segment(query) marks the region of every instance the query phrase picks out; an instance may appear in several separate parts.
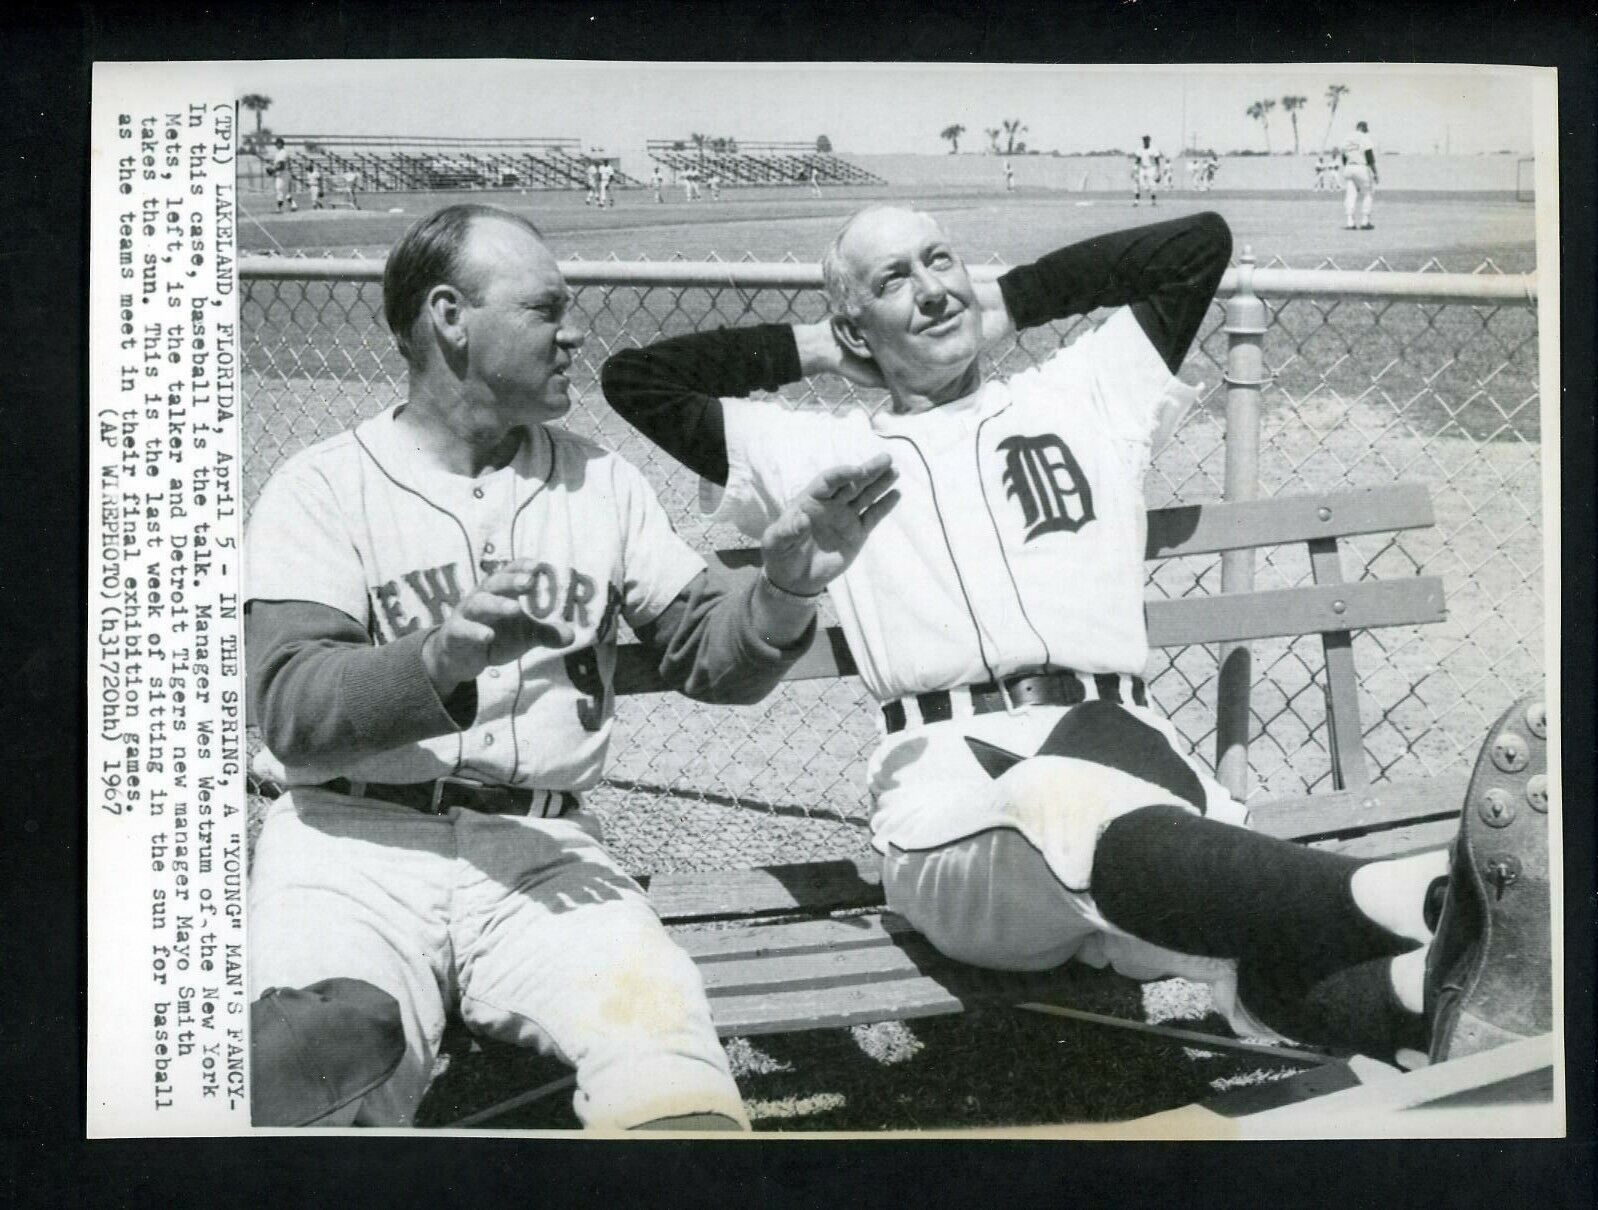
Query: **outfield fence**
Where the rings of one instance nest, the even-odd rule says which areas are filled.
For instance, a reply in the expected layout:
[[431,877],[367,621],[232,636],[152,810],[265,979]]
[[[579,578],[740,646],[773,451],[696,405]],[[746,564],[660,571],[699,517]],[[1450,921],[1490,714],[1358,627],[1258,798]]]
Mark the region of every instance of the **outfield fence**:
[[[1465,767],[1492,718],[1511,698],[1538,685],[1543,672],[1542,536],[1537,324],[1533,278],[1482,265],[1473,273],[1448,273],[1434,260],[1419,272],[1255,264],[1248,254],[1228,273],[1182,374],[1203,396],[1149,470],[1149,506],[1423,481],[1431,487],[1439,522],[1434,529],[1353,539],[1344,545],[1348,580],[1429,574],[1443,577],[1449,614],[1444,623],[1355,635],[1366,744],[1376,782],[1419,780]],[[702,707],[675,697],[620,700],[609,778],[591,798],[617,851],[633,870],[723,868],[859,854],[866,846],[865,760],[878,737],[875,711],[857,681],[789,684],[756,708]],[[248,257],[241,259],[246,507],[284,457],[397,401],[405,371],[381,318],[381,260]],[[743,544],[736,532],[704,524],[696,512],[697,481],[624,424],[603,401],[596,374],[611,351],[690,331],[751,322],[812,322],[826,314],[818,266],[800,263],[579,261],[562,264],[588,337],[571,376],[577,399],[567,425],[621,453],[645,471],[682,535],[702,550]],[[1292,794],[1331,787],[1323,667],[1318,638],[1252,643],[1253,676],[1235,733],[1216,734],[1217,696],[1239,691],[1223,684],[1213,646],[1156,653],[1148,671],[1151,697],[1198,754],[1248,797]],[[1218,556],[1165,561],[1150,572],[1149,594],[1170,597],[1311,583],[1308,559],[1301,545],[1225,562]],[[1047,356],[1096,316],[1027,331],[991,357],[993,371],[1011,373]],[[883,407],[885,396],[831,378],[784,388],[782,405],[808,408]]]

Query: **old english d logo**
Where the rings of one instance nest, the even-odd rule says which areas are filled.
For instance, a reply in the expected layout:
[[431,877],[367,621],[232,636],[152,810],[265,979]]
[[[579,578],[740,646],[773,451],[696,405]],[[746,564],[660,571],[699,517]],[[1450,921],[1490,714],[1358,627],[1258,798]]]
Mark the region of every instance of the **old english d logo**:
[[997,448],[1005,454],[1006,462],[1003,478],[1007,496],[1019,500],[1026,529],[1024,541],[1055,531],[1075,532],[1095,517],[1090,486],[1069,448],[1056,435],[1046,433],[1035,436],[1012,436],[1000,442]]

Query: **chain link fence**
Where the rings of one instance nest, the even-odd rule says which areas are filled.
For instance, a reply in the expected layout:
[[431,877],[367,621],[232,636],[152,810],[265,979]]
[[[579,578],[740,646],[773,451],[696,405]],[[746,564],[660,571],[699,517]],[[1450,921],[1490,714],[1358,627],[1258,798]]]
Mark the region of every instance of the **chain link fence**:
[[[1431,486],[1439,521],[1434,529],[1356,539],[1344,544],[1347,579],[1440,574],[1448,592],[1447,622],[1356,635],[1365,739],[1376,781],[1418,780],[1463,767],[1501,706],[1540,682],[1543,660],[1542,530],[1537,324],[1528,278],[1502,276],[1489,261],[1470,275],[1448,273],[1434,260],[1417,273],[1343,271],[1328,261],[1309,271],[1246,263],[1231,272],[1182,374],[1204,394],[1148,474],[1149,506],[1219,499],[1225,474],[1225,297],[1252,287],[1268,309],[1264,349],[1269,381],[1261,394],[1260,496],[1419,481]],[[788,684],[757,708],[702,707],[673,696],[621,699],[608,779],[591,798],[616,852],[636,871],[725,868],[861,854],[867,845],[864,763],[878,738],[873,704],[853,681]],[[381,318],[381,262],[247,259],[241,264],[246,508],[286,456],[396,402],[405,371]],[[611,351],[694,330],[758,322],[814,322],[826,313],[816,266],[793,263],[575,262],[564,265],[588,339],[571,376],[577,400],[567,424],[641,466],[684,538],[703,550],[744,544],[735,532],[705,525],[696,512],[697,482],[611,412],[597,387],[598,370]],[[1314,638],[1255,643],[1249,763],[1252,795],[1277,797],[1331,786],[1320,640]],[[1148,670],[1151,697],[1206,763],[1214,759],[1217,662],[1213,646],[1156,652]],[[1150,573],[1149,593],[1170,598],[1220,591],[1219,556],[1164,561]],[[1015,372],[1066,344],[1089,318],[1028,331],[992,358],[995,373]],[[886,397],[830,379],[783,389],[783,404],[800,408],[882,407]],[[1255,586],[1270,589],[1312,582],[1303,546],[1260,552]]]

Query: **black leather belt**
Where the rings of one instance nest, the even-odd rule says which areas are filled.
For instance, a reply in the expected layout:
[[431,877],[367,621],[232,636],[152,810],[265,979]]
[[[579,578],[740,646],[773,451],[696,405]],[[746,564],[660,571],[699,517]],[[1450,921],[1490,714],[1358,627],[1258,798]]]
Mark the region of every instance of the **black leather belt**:
[[[983,714],[1005,709],[1011,707],[1034,705],[1073,706],[1092,699],[1122,702],[1129,700],[1139,706],[1147,706],[1146,686],[1142,678],[1120,674],[1083,674],[1068,670],[1055,670],[1047,672],[1018,674],[1004,679],[1001,683],[990,682],[963,687],[953,691],[939,690],[889,702],[882,709],[887,733],[895,733],[914,723],[927,724],[955,718],[953,694],[969,696],[972,714]],[[912,718],[911,703],[919,718]]]
[[444,777],[431,782],[400,784],[362,782],[340,777],[323,783],[320,788],[349,796],[373,799],[409,808],[427,814],[443,815],[455,807],[491,814],[556,817],[575,811],[581,803],[578,796],[571,791],[530,790],[456,777]]

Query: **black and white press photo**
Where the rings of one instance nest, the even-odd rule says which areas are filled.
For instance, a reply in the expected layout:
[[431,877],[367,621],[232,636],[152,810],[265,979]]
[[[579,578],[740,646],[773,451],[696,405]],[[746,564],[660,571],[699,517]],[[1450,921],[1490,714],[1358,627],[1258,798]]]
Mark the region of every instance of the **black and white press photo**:
[[1557,146],[1551,69],[1398,64],[1058,65],[639,63],[545,59],[102,64],[95,72],[90,575],[90,1134],[106,1136],[304,1129],[813,1135],[977,1132],[1103,1138],[1562,1137],[1564,1130],[1557,587],[1559,450]]

